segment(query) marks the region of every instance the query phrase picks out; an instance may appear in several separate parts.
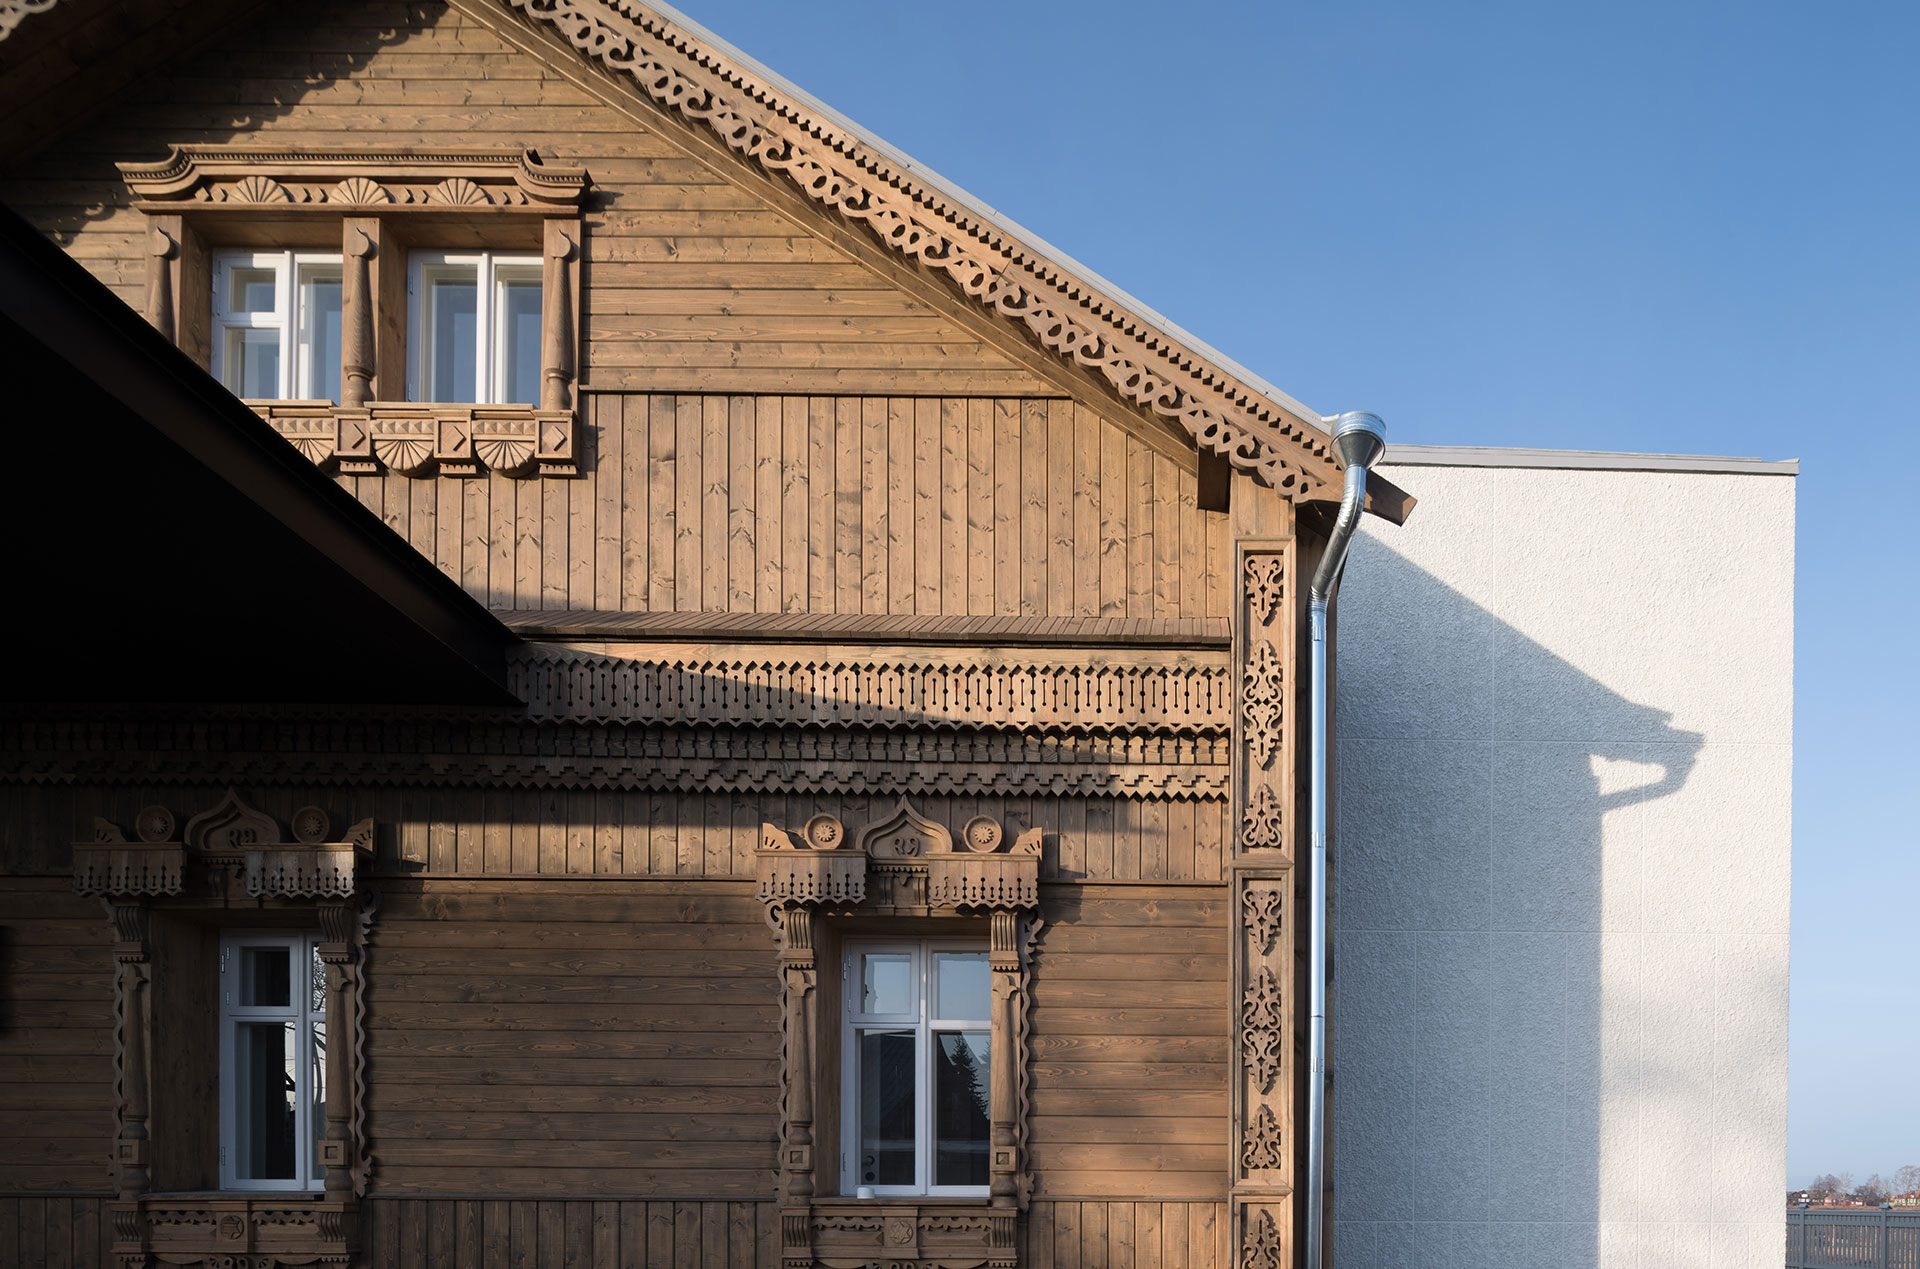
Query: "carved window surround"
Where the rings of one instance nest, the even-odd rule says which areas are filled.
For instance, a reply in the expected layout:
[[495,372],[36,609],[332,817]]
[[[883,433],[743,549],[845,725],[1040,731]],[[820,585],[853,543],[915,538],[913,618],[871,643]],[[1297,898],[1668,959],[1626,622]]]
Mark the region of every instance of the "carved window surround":
[[[176,836],[174,813],[159,805],[140,811],[130,838],[119,826],[100,818],[93,840],[73,845],[75,887],[102,899],[115,933],[115,1254],[124,1264],[279,1263],[348,1264],[357,1249],[358,1205],[373,1166],[365,1126],[364,959],[377,896],[366,884],[373,846],[373,822],[364,819],[335,840],[328,815],[316,806],[295,812],[290,833],[229,791],[219,805],[190,819]],[[258,925],[318,927],[326,973],[327,1034],[345,1039],[327,1052],[327,1107],[320,1157],[325,1172],[325,1197],[302,1192],[237,1194],[214,1191],[212,1090],[207,1086],[216,984],[213,960],[197,952],[221,928]]]
[[[850,835],[837,818],[818,814],[796,831],[764,823],[757,858],[758,892],[779,942],[782,984],[783,1088],[779,1165],[782,1265],[792,1269],[817,1263],[962,1264],[1011,1269],[1017,1263],[1015,1224],[1033,1189],[1027,1166],[1029,1011],[1035,937],[1042,924],[1037,911],[1042,830],[1029,828],[1009,844],[1002,824],[984,816],[971,819],[958,834],[918,813],[904,797],[890,813]],[[817,1059],[816,1036],[838,1036],[835,976],[820,982],[816,952],[838,964],[832,944],[847,925],[912,920],[923,933],[942,921],[986,921],[992,984],[989,1196],[987,1200],[816,1198],[815,1126],[830,1134],[838,1117],[814,1105],[838,1096],[837,1064]],[[829,1148],[820,1157],[838,1173]]]
[[[117,164],[138,208],[149,217],[147,317],[205,367],[210,361],[211,250],[218,246],[339,247],[343,259],[341,401],[253,401],[249,403],[314,462],[336,462],[341,473],[472,476],[490,469],[508,475],[577,476],[581,214],[588,183],[584,169],[548,167],[534,151],[286,150],[255,147],[176,145],[161,162]],[[537,250],[542,258],[542,392],[538,406],[406,402],[406,254],[409,249],[477,247]]]

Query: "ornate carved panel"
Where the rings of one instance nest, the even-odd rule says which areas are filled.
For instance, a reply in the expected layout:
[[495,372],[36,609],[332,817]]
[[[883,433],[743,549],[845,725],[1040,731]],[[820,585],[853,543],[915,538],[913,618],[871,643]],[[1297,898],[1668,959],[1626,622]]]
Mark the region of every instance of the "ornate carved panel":
[[115,1255],[126,1269],[145,1269],[146,1265],[200,1266],[204,1269],[274,1269],[284,1265],[346,1266],[353,1261],[358,1240],[358,1212],[352,1203],[313,1200],[304,1195],[195,1195],[116,1202],[112,1207],[117,1233]]
[[585,170],[544,164],[537,152],[466,149],[425,151],[200,145],[175,145],[161,161],[117,163],[125,183],[141,204],[163,204],[167,210],[179,210],[182,204],[210,207],[270,206],[391,211],[425,211],[481,207],[573,215],[589,184]]

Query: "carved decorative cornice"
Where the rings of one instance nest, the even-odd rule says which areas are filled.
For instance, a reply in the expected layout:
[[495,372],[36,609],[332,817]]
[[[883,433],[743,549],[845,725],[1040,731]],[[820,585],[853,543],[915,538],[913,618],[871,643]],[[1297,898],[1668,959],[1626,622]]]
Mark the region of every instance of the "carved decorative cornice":
[[491,210],[575,214],[588,186],[586,170],[544,165],[536,151],[343,149],[292,150],[253,146],[175,145],[163,161],[116,164],[131,193],[143,204],[167,204],[167,210],[206,209],[371,211],[380,212]]
[[920,265],[942,272],[968,297],[997,316],[1023,324],[1033,338],[1062,357],[1102,376],[1121,397],[1182,427],[1199,445],[1296,499],[1314,497],[1341,479],[1318,419],[1302,418],[1172,338],[1163,328],[1118,303],[790,94],[745,70],[636,0],[504,0],[537,21],[550,24],[585,55],[628,77],[644,96],[718,137],[725,145],[835,213],[867,227],[881,243]]
[[124,721],[78,724],[32,723],[0,727],[0,749],[16,758],[0,776],[0,784],[114,783],[130,777],[173,784],[348,785],[365,788],[528,788],[666,792],[933,795],[1101,796],[1153,801],[1217,799],[1227,794],[1229,740],[1224,737],[1055,736],[876,730],[835,735],[817,731],[422,721],[285,721],[273,724],[271,746],[259,721],[232,720],[197,724]]
[[263,400],[249,403],[278,432],[317,466],[336,461],[341,474],[370,475],[389,470],[405,476],[477,476],[489,471],[512,477],[577,475],[577,418],[572,410],[545,410],[526,405],[447,405],[376,401],[356,410],[323,401]]
[[954,660],[645,660],[568,649],[540,648],[515,657],[508,666],[508,690],[527,702],[530,717],[553,720],[864,728],[944,725],[1083,733],[1140,731],[1164,734],[1225,734],[1231,725],[1231,673],[1218,661],[1138,664],[1047,661],[985,663]]

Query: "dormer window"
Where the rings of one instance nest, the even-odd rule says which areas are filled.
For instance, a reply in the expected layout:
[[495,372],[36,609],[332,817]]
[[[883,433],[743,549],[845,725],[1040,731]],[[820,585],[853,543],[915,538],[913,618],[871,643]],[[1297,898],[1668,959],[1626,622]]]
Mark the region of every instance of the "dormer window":
[[338,402],[340,395],[342,316],[342,257],[337,253],[225,251],[215,253],[212,295],[211,372],[242,399],[296,399]]
[[575,476],[580,269],[586,172],[546,165],[532,150],[348,151],[180,146],[163,162],[119,165],[140,210],[149,216],[148,317],[309,458],[349,474]]

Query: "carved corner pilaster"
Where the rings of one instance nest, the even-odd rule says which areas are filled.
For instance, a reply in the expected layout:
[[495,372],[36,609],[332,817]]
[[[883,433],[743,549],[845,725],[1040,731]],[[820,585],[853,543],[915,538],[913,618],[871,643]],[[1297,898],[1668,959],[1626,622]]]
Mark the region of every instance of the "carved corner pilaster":
[[1271,852],[1290,856],[1291,802],[1294,785],[1294,685],[1287,680],[1297,664],[1293,611],[1287,589],[1294,543],[1286,540],[1243,540],[1235,547],[1241,588],[1235,607],[1234,633],[1237,700],[1233,819],[1236,853]]

